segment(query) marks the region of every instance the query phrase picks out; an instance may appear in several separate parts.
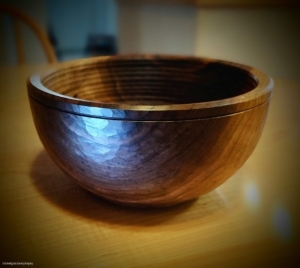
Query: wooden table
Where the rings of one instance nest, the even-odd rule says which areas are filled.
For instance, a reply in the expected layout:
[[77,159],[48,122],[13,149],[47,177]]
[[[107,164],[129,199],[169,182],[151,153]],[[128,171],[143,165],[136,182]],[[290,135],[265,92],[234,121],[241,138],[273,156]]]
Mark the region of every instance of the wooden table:
[[69,179],[57,168],[44,150],[35,131],[28,103],[25,80],[31,74],[46,68],[42,66],[25,66],[21,67],[0,67],[0,118],[1,122],[0,143],[0,200],[1,218],[0,241],[1,247],[0,262],[31,262],[37,267],[231,267],[288,267],[297,261],[299,267],[299,233],[300,219],[299,215],[300,157],[299,135],[300,131],[300,82],[275,79],[276,87],[263,135],[254,153],[238,172],[218,189],[189,203],[170,208],[158,209],[140,209],[124,207],[112,204],[93,195],[78,186]]

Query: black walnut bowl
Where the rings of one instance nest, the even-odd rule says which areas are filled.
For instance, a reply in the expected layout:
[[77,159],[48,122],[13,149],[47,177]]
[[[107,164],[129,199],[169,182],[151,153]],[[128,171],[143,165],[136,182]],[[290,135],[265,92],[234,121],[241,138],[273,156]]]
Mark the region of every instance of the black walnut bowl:
[[99,57],[79,60],[58,66],[55,70],[42,75],[33,75],[27,82],[29,98],[36,129],[45,148],[58,166],[79,184],[90,191],[106,199],[123,204],[138,206],[168,206],[193,199],[212,190],[224,182],[241,167],[254,150],[262,132],[273,88],[273,80],[262,72],[254,68],[230,62],[203,58],[175,56],[137,55],[133,56],[121,56]]

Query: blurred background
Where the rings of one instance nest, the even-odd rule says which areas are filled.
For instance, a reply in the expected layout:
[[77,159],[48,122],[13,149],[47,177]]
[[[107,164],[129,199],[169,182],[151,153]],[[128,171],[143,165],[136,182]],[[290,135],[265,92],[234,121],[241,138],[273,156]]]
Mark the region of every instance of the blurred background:
[[[74,59],[94,56],[133,53],[150,53],[192,55],[216,58],[247,64],[260,69],[272,76],[300,80],[300,55],[299,51],[300,45],[299,29],[300,25],[300,10],[297,1],[263,0],[259,1],[255,0],[164,0],[160,1],[140,0],[61,0],[1,0],[1,4],[8,4],[19,8],[26,13],[40,25],[48,36],[54,49],[58,61],[65,61]],[[10,16],[0,11],[0,65],[8,65],[17,64],[12,20]],[[28,64],[46,64],[47,60],[37,39],[27,26],[22,24],[20,28]]]

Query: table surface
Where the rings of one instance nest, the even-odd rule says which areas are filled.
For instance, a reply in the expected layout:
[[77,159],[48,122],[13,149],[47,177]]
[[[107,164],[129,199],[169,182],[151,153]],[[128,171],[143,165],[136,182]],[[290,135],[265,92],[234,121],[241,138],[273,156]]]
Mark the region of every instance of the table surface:
[[242,168],[231,178],[217,189],[191,202],[170,208],[154,209],[130,208],[112,204],[93,195],[80,187],[62,173],[48,156],[38,138],[32,119],[26,92],[26,79],[30,74],[49,68],[45,66],[21,66],[17,67],[0,67],[0,118],[1,122],[0,137],[0,262],[32,262],[34,266],[42,267],[205,267],[289,267],[299,261],[299,238],[300,214],[298,192],[300,184],[300,148],[299,144],[300,122],[299,102],[300,98],[300,82],[275,78],[275,90],[264,131],[258,146]]

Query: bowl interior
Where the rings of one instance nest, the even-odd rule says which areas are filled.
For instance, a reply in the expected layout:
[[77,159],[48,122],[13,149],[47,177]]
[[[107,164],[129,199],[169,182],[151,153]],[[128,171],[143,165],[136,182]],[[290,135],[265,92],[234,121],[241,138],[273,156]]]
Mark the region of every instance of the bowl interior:
[[106,103],[117,103],[147,105],[174,104],[181,104],[205,102],[225,99],[241,95],[250,91],[258,85],[257,79],[250,72],[243,68],[217,61],[207,61],[202,59],[178,58],[113,58],[107,57],[105,60],[91,61],[78,65],[73,65],[63,68],[61,68],[42,79],[42,84],[51,90],[61,94],[75,98]]

